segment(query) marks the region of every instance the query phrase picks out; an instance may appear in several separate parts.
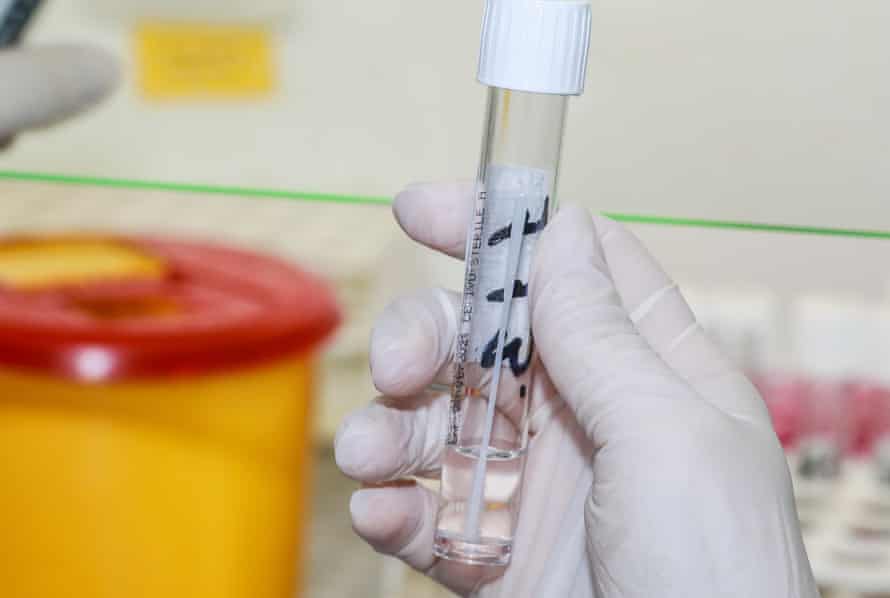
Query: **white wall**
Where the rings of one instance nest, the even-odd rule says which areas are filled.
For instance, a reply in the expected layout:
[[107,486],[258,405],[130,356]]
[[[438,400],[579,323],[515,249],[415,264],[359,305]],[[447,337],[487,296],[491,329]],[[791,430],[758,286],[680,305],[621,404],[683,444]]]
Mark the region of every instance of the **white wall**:
[[[882,0],[752,0],[745,2],[705,0],[596,0],[588,92],[573,104],[566,144],[561,196],[602,210],[890,229],[890,167],[890,4]],[[207,104],[150,104],[139,99],[131,79],[111,103],[86,119],[22,141],[2,162],[2,167],[131,177],[389,195],[407,180],[472,176],[479,142],[483,90],[473,81],[481,5],[478,0],[456,2],[295,0],[294,21],[277,27],[282,79],[282,94],[266,101]],[[875,293],[883,290],[887,249],[877,242],[791,240],[737,233],[697,233],[646,228],[640,230],[680,278],[764,281],[789,288],[849,286]],[[91,39],[130,59],[131,40],[125,0],[50,1],[32,41]],[[151,2],[132,0],[134,15]]]

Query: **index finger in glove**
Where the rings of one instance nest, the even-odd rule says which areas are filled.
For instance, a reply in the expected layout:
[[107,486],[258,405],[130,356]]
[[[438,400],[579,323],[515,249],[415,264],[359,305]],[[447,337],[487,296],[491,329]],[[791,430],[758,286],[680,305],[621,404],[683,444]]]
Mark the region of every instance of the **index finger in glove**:
[[0,81],[5,82],[0,98],[0,140],[27,129],[47,126],[78,113],[98,102],[115,87],[119,77],[117,61],[106,52],[89,46],[65,45],[30,49],[16,49],[0,51]]
[[395,197],[393,211],[398,223],[410,238],[426,246],[450,256],[463,259],[465,257],[467,228],[475,198],[474,196],[475,184],[470,182],[457,182],[453,183],[431,183],[410,185]]

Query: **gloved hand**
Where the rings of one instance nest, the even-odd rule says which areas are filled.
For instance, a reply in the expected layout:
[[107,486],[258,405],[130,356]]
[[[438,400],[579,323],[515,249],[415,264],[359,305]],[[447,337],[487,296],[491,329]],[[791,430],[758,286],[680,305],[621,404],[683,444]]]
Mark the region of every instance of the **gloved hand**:
[[[703,333],[675,285],[633,235],[619,225],[570,205],[558,213],[542,236],[531,281],[532,327],[551,390],[533,407],[531,436],[512,565],[501,571],[435,559],[432,552],[437,496],[424,488],[398,479],[436,474],[447,420],[447,396],[424,391],[431,382],[448,382],[460,297],[438,289],[395,301],[379,318],[371,340],[371,367],[375,385],[384,396],[344,421],[336,439],[336,461],[346,474],[369,485],[352,496],[350,508],[354,529],[378,551],[396,556],[463,595],[518,598],[596,597],[605,598],[815,598],[818,594],[801,538],[786,462],[761,399],[749,381],[727,361]],[[469,185],[423,185],[411,187],[397,197],[393,211],[404,230],[416,241],[460,258],[474,194]]]
[[46,127],[81,112],[106,96],[116,85],[118,78],[118,68],[116,60],[104,51],[87,46],[62,45],[32,49],[16,48],[0,50],[0,146],[7,145],[14,135],[27,129]]

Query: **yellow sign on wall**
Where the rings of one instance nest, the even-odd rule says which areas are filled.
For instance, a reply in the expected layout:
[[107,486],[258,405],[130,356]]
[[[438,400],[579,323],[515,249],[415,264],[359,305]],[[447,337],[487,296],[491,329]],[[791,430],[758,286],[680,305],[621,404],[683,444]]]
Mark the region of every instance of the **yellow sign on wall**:
[[273,92],[276,81],[272,46],[269,32],[263,27],[209,24],[146,23],[137,28],[136,39],[137,59],[141,89],[146,96],[154,99],[217,98],[238,98],[262,96]]

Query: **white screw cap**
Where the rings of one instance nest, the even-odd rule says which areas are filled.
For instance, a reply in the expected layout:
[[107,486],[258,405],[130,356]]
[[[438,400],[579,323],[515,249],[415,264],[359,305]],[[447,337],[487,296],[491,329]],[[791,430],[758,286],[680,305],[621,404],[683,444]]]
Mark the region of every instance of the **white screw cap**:
[[588,2],[576,0],[486,0],[478,73],[478,80],[485,85],[520,91],[565,95],[580,95],[584,90],[591,26],[591,9]]

